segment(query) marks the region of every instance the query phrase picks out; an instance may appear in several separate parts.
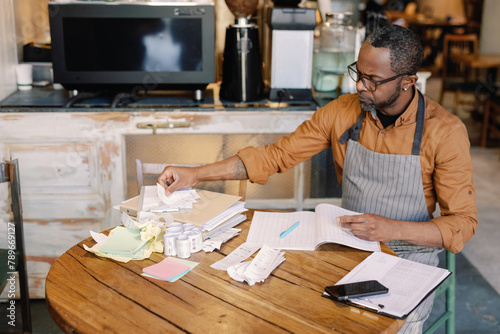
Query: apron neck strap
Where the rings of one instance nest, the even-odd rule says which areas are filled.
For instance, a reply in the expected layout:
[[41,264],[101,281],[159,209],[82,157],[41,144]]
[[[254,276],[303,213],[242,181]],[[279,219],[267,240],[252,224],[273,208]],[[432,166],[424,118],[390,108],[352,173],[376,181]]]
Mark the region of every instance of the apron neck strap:
[[346,130],[343,134],[339,139],[339,140],[342,145],[346,143],[349,139],[351,139],[355,141],[358,141],[360,131],[362,127],[362,123],[365,117],[366,113],[366,112],[362,110],[359,116],[357,121],[353,126]]
[[412,151],[412,155],[419,155],[420,153],[421,145],[423,134],[425,114],[425,100],[422,94],[417,90],[419,97],[418,107],[417,114],[417,121],[416,126]]

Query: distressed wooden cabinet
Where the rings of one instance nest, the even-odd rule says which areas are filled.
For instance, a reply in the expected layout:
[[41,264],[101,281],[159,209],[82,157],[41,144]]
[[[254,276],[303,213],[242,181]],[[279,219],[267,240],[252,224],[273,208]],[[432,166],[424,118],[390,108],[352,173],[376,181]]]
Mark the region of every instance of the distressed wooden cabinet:
[[[156,128],[156,134],[277,134],[290,133],[301,123],[312,115],[313,111],[220,111],[210,112],[167,110],[145,110],[132,112],[126,109],[114,111],[95,111],[96,109],[74,109],[70,111],[65,109],[3,108],[0,114],[0,159],[19,158],[30,286],[30,293],[33,298],[43,298],[45,277],[52,263],[71,246],[89,236],[89,230],[100,231],[120,223],[118,210],[112,208],[126,199],[125,142],[126,135],[144,135],[151,136],[153,132],[147,124],[171,124],[164,128]],[[0,195],[0,228],[5,231],[8,218],[8,191],[2,188]],[[2,239],[0,246],[7,241]],[[175,127],[182,123],[184,127]]]

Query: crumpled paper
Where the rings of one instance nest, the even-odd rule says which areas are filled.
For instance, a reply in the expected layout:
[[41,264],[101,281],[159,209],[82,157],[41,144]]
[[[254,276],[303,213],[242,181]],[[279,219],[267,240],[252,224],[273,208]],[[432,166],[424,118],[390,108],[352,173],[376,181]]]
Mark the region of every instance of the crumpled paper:
[[[108,254],[100,252],[100,249],[105,240],[105,238],[109,238],[102,233],[98,233],[91,230],[91,234],[93,238],[97,243],[93,247],[89,247],[83,244],[84,249],[98,256],[112,259],[116,261],[126,263],[132,260],[142,260],[150,257],[152,251],[148,249],[144,248],[141,252],[136,253],[134,257],[127,257]],[[114,228],[109,234],[110,236],[114,233]]]
[[[104,234],[91,231],[90,232],[93,238],[96,242],[95,246],[90,247],[83,245],[84,249],[98,256],[112,259],[117,261],[126,263],[132,260],[142,260],[150,257],[153,252],[163,252],[164,247],[163,240],[163,236],[167,227],[175,221],[169,213],[157,214],[146,212],[140,212],[137,220],[132,219],[126,212],[122,212],[121,221],[126,228],[136,230],[140,230],[141,240],[148,242],[143,249],[131,257],[112,255],[100,252],[100,249],[102,245],[108,237]],[[113,228],[109,234],[111,236],[115,230]]]

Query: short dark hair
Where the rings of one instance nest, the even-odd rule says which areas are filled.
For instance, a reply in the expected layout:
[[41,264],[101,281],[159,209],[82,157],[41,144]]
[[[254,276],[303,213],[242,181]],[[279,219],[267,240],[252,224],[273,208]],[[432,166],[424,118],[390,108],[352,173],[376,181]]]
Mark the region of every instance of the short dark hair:
[[423,60],[423,49],[419,39],[415,33],[409,29],[396,25],[389,25],[381,28],[372,33],[368,38],[369,42],[373,47],[380,48],[388,48],[390,51],[391,69],[398,74],[416,74]]

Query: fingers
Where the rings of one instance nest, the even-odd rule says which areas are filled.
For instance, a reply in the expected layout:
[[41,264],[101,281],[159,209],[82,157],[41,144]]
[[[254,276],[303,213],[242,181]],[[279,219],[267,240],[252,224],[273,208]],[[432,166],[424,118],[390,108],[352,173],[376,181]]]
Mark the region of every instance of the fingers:
[[194,168],[178,167],[167,166],[161,174],[157,179],[158,183],[165,188],[165,195],[168,196],[177,190],[182,188],[194,186],[197,182],[196,173]]
[[350,216],[345,216],[337,217],[336,221],[339,223],[340,227],[351,231],[355,226],[359,224],[363,224],[367,223],[367,217],[364,216],[366,215],[354,215]]
[[370,216],[366,214],[361,214],[363,215],[350,215],[337,217],[337,222],[343,223],[358,222],[367,222],[370,217]]
[[164,170],[159,176],[157,179],[157,183],[161,185],[165,190],[165,195],[167,196],[174,192],[174,191],[178,189],[178,186],[174,185],[175,181],[175,178],[172,172],[168,170],[168,167],[164,169]]
[[181,188],[183,188],[180,183],[181,182],[175,181],[173,183],[169,184],[165,187],[165,192],[166,196],[168,196],[177,190]]

